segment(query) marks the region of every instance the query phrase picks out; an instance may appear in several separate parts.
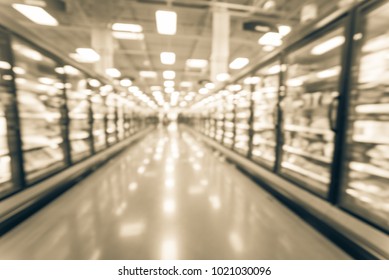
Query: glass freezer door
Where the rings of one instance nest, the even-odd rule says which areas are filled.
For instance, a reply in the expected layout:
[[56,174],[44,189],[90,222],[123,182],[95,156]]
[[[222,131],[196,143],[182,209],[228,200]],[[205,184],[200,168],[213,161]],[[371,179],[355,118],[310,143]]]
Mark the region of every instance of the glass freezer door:
[[346,177],[342,184],[341,204],[346,208],[372,222],[389,232],[389,23],[388,19],[389,11],[389,2],[380,6],[361,16],[361,29],[356,35],[358,46],[354,69],[356,69],[351,92],[349,107],[346,162],[345,170],[348,170]]
[[285,75],[285,94],[281,102],[283,139],[281,169],[282,173],[300,185],[322,196],[327,196],[331,179],[331,167],[333,159],[335,134],[333,126],[336,120],[337,103],[340,72],[341,74],[341,46],[345,43],[344,27],[336,29],[290,53],[286,56],[287,69]]

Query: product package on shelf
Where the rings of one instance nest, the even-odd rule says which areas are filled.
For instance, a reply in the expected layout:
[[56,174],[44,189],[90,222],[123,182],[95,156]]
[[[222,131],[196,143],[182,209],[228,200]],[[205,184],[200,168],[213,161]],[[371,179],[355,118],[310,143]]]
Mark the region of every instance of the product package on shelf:
[[99,92],[95,92],[91,98],[91,102],[93,115],[93,126],[92,130],[93,132],[94,145],[95,151],[99,151],[105,148],[106,144],[105,125],[106,109],[103,97],[101,96]]
[[333,155],[334,151],[335,132],[334,124],[336,120],[339,80],[341,69],[340,65],[342,46],[345,40],[343,33],[345,28],[339,27],[297,50],[286,55],[288,63],[285,81],[286,91],[281,103],[283,114],[282,126],[284,140],[282,148],[283,152],[281,167],[283,173],[289,176],[305,187],[323,196],[327,196],[331,179]]
[[387,3],[361,17],[364,28],[363,40],[359,44],[358,54],[356,62],[358,71],[353,79],[353,86],[350,98],[347,140],[347,162],[344,167],[348,170],[342,189],[341,203],[345,207],[369,220],[389,232],[389,31],[389,23],[386,19],[389,12],[389,4]]

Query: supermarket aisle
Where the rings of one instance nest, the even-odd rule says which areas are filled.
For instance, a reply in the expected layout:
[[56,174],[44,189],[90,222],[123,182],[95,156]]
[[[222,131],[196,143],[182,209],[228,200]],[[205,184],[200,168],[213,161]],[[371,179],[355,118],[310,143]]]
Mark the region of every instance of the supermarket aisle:
[[87,178],[49,205],[0,239],[0,259],[344,259],[348,256],[273,198],[221,157],[194,139],[190,134],[172,125],[167,129],[159,129]]

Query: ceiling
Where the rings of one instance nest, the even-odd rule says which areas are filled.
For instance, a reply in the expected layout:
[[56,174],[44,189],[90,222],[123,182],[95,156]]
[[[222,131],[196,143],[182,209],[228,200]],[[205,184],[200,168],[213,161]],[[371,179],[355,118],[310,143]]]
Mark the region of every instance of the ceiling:
[[[111,25],[116,22],[140,24],[143,28],[144,40],[113,40],[114,46],[113,66],[121,71],[122,77],[130,77],[143,92],[151,95],[150,86],[163,85],[162,71],[167,70],[174,70],[176,74],[175,82],[177,91],[182,91],[183,96],[188,91],[196,91],[203,86],[202,81],[210,79],[210,67],[203,69],[189,69],[185,64],[186,60],[193,58],[210,60],[212,48],[212,15],[214,10],[220,8],[229,10],[230,17],[229,62],[238,57],[245,57],[250,59],[249,67],[257,62],[253,59],[267,54],[258,43],[261,33],[243,30],[243,23],[250,20],[254,20],[276,25],[290,25],[293,31],[300,24],[302,6],[314,2],[318,7],[319,15],[333,11],[341,1],[333,0],[219,0],[116,0],[47,0],[45,9],[58,20],[59,26],[54,27],[35,24],[12,8],[11,3],[33,3],[42,0],[0,0],[0,24],[12,27],[21,27],[44,45],[49,44],[62,54],[67,56],[80,47],[91,47],[91,29],[95,28],[111,30]],[[162,35],[157,32],[155,14],[156,10],[174,10],[177,14],[177,33],[173,35]],[[176,56],[176,61],[174,65],[163,65],[160,60],[160,53],[164,51],[174,52]],[[157,78],[141,78],[139,72],[145,70],[158,72]],[[178,85],[183,81],[190,81],[194,85],[190,88],[182,88]],[[242,70],[229,70],[229,74],[233,75]],[[86,64],[86,68],[91,69],[95,67],[91,64]],[[289,36],[294,36],[292,32]]]

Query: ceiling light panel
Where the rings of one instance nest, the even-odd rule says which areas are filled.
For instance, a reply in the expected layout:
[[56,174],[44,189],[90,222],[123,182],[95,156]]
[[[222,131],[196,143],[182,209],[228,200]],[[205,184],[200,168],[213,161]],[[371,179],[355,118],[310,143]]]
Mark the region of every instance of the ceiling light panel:
[[121,76],[121,72],[118,69],[114,68],[109,68],[105,70],[105,73],[109,76],[113,78],[119,78]]
[[177,22],[177,15],[175,12],[171,11],[167,11],[157,10],[155,16],[156,14],[156,18],[157,30],[159,34],[168,35],[172,35],[176,34]]
[[269,33],[265,33],[259,40],[258,43],[262,45],[275,46],[273,47],[281,46],[282,44],[282,38],[281,34],[274,32],[267,32]]
[[175,83],[174,81],[169,80],[164,82],[164,87],[174,87]]
[[324,42],[319,44],[312,48],[311,53],[311,54],[316,55],[321,55],[330,51],[342,45],[345,41],[345,37],[343,36],[336,36]]
[[246,58],[239,57],[232,61],[229,65],[230,69],[236,69],[234,70],[241,69],[246,66],[249,62],[249,60],[250,59]]
[[163,78],[167,80],[175,79],[176,75],[176,73],[175,72],[170,70],[167,70],[163,72]]
[[175,53],[171,52],[161,52],[160,56],[161,62],[162,64],[169,65],[173,65],[175,63],[176,57]]
[[144,34],[142,33],[123,32],[121,32],[115,31],[113,32],[112,33],[113,37],[120,40],[143,40],[144,38]]
[[190,68],[203,68],[207,67],[208,63],[208,61],[204,59],[188,59],[186,62],[186,66]]
[[146,78],[155,78],[157,77],[157,73],[153,71],[140,71],[139,74],[141,77]]
[[143,31],[143,30],[142,26],[137,24],[119,23],[114,23],[112,26],[112,30],[115,31],[121,31],[128,32],[139,33]]
[[30,20],[37,24],[51,26],[58,26],[58,22],[55,18],[42,8],[40,7],[22,4],[12,4],[12,7],[20,13],[22,14]]

